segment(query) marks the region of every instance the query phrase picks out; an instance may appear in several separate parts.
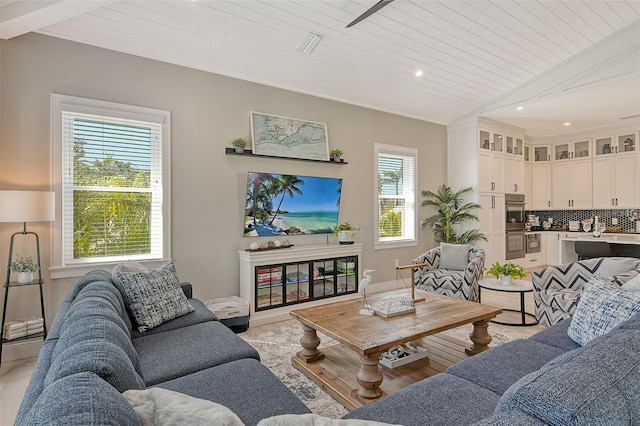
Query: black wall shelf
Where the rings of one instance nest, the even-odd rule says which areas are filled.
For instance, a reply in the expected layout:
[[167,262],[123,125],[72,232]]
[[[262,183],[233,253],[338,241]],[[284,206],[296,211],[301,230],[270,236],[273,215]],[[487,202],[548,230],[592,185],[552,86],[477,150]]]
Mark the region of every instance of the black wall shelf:
[[250,150],[245,149],[242,153],[237,153],[234,148],[227,147],[225,150],[225,155],[230,155],[250,157],[256,157],[274,159],[279,159],[290,160],[311,162],[322,163],[326,163],[336,165],[344,165],[349,164],[343,160],[338,162],[327,160],[306,159],[286,157],[279,157],[263,155],[259,154],[255,154]]

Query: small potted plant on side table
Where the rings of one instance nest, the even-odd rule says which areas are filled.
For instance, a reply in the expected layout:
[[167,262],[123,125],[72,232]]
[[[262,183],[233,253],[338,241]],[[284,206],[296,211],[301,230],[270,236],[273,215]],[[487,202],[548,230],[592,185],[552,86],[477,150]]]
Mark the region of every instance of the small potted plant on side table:
[[235,149],[236,153],[243,153],[247,145],[247,142],[242,138],[237,138],[232,141],[232,145]]
[[339,225],[334,228],[333,234],[338,236],[339,244],[353,244],[355,240],[355,233],[361,230],[358,226],[354,226],[346,222]]
[[36,272],[40,269],[39,265],[35,263],[31,256],[25,257],[17,255],[15,260],[10,263],[10,270],[18,273],[17,281],[21,284],[28,284],[32,282],[34,278],[34,272]]
[[503,285],[511,285],[513,278],[520,279],[525,277],[524,269],[521,267],[509,262],[500,265],[500,263],[496,261],[487,271],[487,273],[494,276],[498,279],[500,279]]
[[333,162],[341,162],[341,157],[343,153],[340,149],[334,149],[330,151],[330,156]]

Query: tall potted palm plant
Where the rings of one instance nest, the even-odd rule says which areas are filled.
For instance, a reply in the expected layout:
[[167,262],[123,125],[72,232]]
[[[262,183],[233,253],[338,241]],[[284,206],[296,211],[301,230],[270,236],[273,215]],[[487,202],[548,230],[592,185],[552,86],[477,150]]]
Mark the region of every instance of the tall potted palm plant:
[[469,203],[464,201],[464,196],[474,190],[470,187],[466,187],[454,192],[449,186],[442,184],[435,193],[431,191],[422,191],[422,195],[426,198],[422,203],[422,206],[434,206],[438,211],[433,215],[423,220],[422,225],[423,228],[429,227],[433,232],[435,241],[440,242],[459,244],[464,244],[480,240],[487,241],[486,236],[477,229],[470,229],[465,231],[460,234],[456,232],[455,226],[468,221],[479,220],[474,211],[482,207],[476,203]]

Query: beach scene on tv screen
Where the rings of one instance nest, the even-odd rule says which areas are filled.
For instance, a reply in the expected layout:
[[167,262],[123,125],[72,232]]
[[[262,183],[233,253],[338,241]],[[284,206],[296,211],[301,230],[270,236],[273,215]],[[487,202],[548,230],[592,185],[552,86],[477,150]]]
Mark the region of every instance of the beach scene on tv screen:
[[338,178],[332,178],[248,172],[244,227],[244,237],[300,235],[311,234],[330,234],[338,223],[338,219],[342,180]]

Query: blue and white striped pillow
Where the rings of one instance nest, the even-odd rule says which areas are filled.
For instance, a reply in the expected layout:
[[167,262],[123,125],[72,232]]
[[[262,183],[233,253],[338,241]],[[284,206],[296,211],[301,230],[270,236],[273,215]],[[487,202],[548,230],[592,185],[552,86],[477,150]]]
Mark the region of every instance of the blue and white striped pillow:
[[583,346],[595,338],[608,332],[640,311],[640,292],[622,289],[609,283],[600,275],[596,274],[586,283],[584,287],[567,333],[572,340]]

